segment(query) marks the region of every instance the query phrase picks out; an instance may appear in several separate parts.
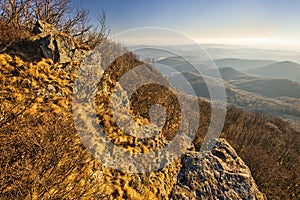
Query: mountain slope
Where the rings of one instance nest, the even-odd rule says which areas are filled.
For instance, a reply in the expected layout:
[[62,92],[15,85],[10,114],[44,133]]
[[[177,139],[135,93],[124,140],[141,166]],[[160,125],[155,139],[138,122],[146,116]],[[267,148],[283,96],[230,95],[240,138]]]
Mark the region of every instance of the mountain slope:
[[228,81],[232,81],[236,80],[240,81],[247,80],[252,80],[257,78],[257,76],[255,75],[250,74],[245,72],[243,72],[231,67],[225,67],[223,68],[214,69],[210,68],[204,69],[200,72],[204,72],[202,73],[207,76],[218,77],[216,72],[218,72],[215,70],[218,70],[223,80]]
[[[179,158],[171,160],[170,164],[160,169],[142,173],[135,173],[118,170],[107,165],[106,160],[97,160],[92,152],[103,153],[103,145],[95,140],[100,133],[89,132],[89,137],[83,137],[75,125],[77,121],[81,123],[80,128],[87,127],[92,130],[98,127],[102,128],[106,136],[114,145],[110,152],[114,159],[118,159],[115,149],[121,148],[129,155],[146,153],[163,147],[175,136],[165,130],[160,131],[155,125],[151,130],[157,135],[145,139],[131,136],[123,131],[118,125],[116,119],[127,119],[124,110],[113,113],[110,103],[113,91],[119,94],[126,93],[117,81],[127,72],[142,63],[132,53],[128,52],[120,57],[107,68],[104,75],[105,79],[100,80],[95,101],[96,123],[88,123],[86,112],[80,112],[79,118],[74,118],[74,110],[86,110],[86,103],[82,106],[74,105],[74,97],[86,99],[85,90],[74,90],[74,80],[80,80],[80,64],[73,62],[59,63],[49,59],[31,57],[36,61],[24,61],[18,57],[0,53],[0,104],[0,137],[1,141],[0,150],[1,154],[0,165],[0,199],[152,199],[169,199],[172,189],[177,184],[178,174],[182,166]],[[140,103],[138,107],[133,106],[130,111],[138,123],[129,127],[137,131],[140,126],[149,125],[149,119],[138,112],[138,108],[149,110],[145,104]],[[165,124],[169,132],[175,131],[178,126],[176,119],[177,111],[176,104],[172,101],[167,104],[170,117]],[[244,187],[251,188],[251,193],[245,190],[245,195],[251,195],[263,199],[254,182],[250,171],[243,171],[250,181],[232,190],[237,192]],[[172,158],[167,155],[163,157],[158,156],[154,159],[149,159],[137,167],[128,162],[126,165],[140,171],[144,165],[148,168],[150,162],[159,163]],[[172,91],[160,90],[155,86],[156,95],[152,96],[151,101],[174,100],[173,98],[167,98]],[[124,101],[128,107],[130,102],[126,95],[116,95],[117,106],[124,109]],[[133,105],[138,98],[144,102],[148,96],[140,94],[131,99]],[[113,51],[99,54],[101,61],[117,51]],[[156,70],[148,66],[147,74],[153,73],[155,78],[160,78]],[[218,169],[208,168],[207,172],[216,173]],[[240,168],[246,166],[235,163],[232,167]],[[196,156],[195,148],[191,143],[190,149]],[[231,181],[238,183],[238,177],[231,177]],[[188,132],[197,132],[196,128],[191,127]],[[199,185],[194,192],[203,190]],[[90,79],[83,84],[90,86]],[[220,191],[223,185],[215,185]],[[117,45],[110,43],[113,50]],[[60,55],[61,51],[56,51],[56,55]],[[84,146],[85,142],[89,142],[89,146]],[[223,148],[230,150],[230,145]],[[92,148],[91,152],[87,151],[88,147]],[[179,141],[179,147],[184,145]]]
[[300,83],[293,82],[285,79],[258,79],[254,80],[251,80],[233,84],[240,89],[246,90],[247,91],[256,93],[271,98],[275,98],[284,96],[289,97],[296,98],[300,98]]
[[214,60],[215,64],[219,67],[217,68],[225,68],[229,67],[237,69],[243,71],[249,69],[265,66],[271,64],[275,62],[276,61],[268,60],[250,60],[246,59],[230,58],[225,58],[223,59],[218,59]]
[[296,63],[288,61],[282,61],[284,62],[279,62],[275,63],[262,67],[247,70],[247,72],[258,75],[264,77],[275,78],[288,79],[288,80],[300,82],[300,65]]
[[[300,134],[294,130],[285,122],[278,118],[269,116],[259,113],[249,113],[232,106],[227,108],[227,114],[223,131],[221,137],[225,138],[230,143],[245,162],[249,166],[258,185],[259,189],[271,199],[296,199],[300,198],[300,188],[297,187],[300,182],[298,175],[300,161],[299,150]],[[211,122],[210,116],[211,110],[211,106],[209,102],[199,99],[200,115],[200,119],[197,138],[193,142],[197,151],[201,149],[202,143]],[[142,98],[134,100],[134,108],[143,116],[147,116],[147,107],[151,107],[156,101],[152,98]],[[153,87],[152,91],[148,90],[147,97],[155,97],[160,96],[161,100],[171,106],[174,100],[166,98],[166,95]],[[196,116],[196,111],[191,110],[189,115]],[[137,105],[144,105],[146,106],[140,107]]]
[[[0,163],[0,199],[154,199],[169,199],[183,190],[188,195],[205,195],[211,199],[227,196],[239,199],[250,197],[263,198],[256,186],[247,167],[224,140],[218,140],[218,144],[213,151],[203,154],[205,159],[199,160],[200,149],[210,123],[211,104],[199,98],[200,113],[192,108],[188,115],[194,116],[200,115],[200,119],[194,119],[200,126],[186,128],[184,135],[197,133],[197,137],[188,148],[189,152],[183,156],[183,160],[176,159],[162,169],[144,173],[133,173],[115,169],[107,165],[111,160],[106,157],[102,162],[91,155],[109,152],[113,159],[121,158],[114,151],[119,148],[135,159],[135,154],[147,153],[165,146],[173,139],[180,124],[180,110],[172,89],[167,90],[154,84],[148,84],[141,93],[139,89],[130,99],[125,95],[115,95],[117,105],[122,111],[114,113],[111,107],[112,93],[122,94],[126,93],[118,82],[123,75],[142,63],[132,53],[127,52],[113,62],[105,70],[92,68],[92,75],[104,71],[103,76],[96,88],[95,109],[96,114],[81,112],[78,118],[74,119],[74,112],[87,110],[83,100],[83,106],[72,105],[74,96],[83,99],[89,99],[84,90],[90,87],[90,79],[83,83],[83,90],[74,90],[74,80],[82,78],[78,72],[80,64],[71,62],[62,64],[53,62],[53,60],[40,58],[37,62],[26,62],[17,57],[4,54],[0,54],[0,97],[1,106],[0,121],[1,156]],[[279,119],[246,112],[229,106],[222,136],[227,140],[250,168],[259,188],[272,199],[299,199],[299,150],[300,134],[291,129],[287,124]],[[138,124],[124,123],[135,129],[141,126],[148,125],[150,121],[149,108],[158,103],[163,105],[168,115],[165,125],[160,132],[156,126],[152,129],[155,136],[148,138],[139,138],[128,134],[120,128],[117,119],[127,119],[124,104],[130,108],[129,112]],[[88,128],[88,135],[82,140],[75,127],[74,121],[81,123],[80,128]],[[148,162],[159,163],[172,158],[168,155],[161,158],[159,154],[156,159],[149,159],[140,166],[149,166]],[[99,52],[99,60],[106,62],[105,58],[114,55],[115,51]],[[106,138],[115,145],[107,149],[97,142]],[[155,74],[157,79],[163,78],[148,64],[145,73],[148,75]],[[104,131],[105,137],[94,140],[100,133],[91,131],[100,127]],[[180,150],[187,146],[184,142],[179,141],[176,149]],[[207,176],[200,179],[193,172],[200,172]],[[88,123],[87,117],[96,116],[94,123]],[[87,142],[92,151],[88,152],[82,142]],[[125,167],[139,168],[129,164]],[[190,106],[189,101],[184,101],[185,105]],[[133,74],[132,78],[141,74]],[[193,97],[185,96],[187,100]],[[201,163],[207,166],[202,168]]]
[[[238,71],[232,68],[220,68],[219,71],[221,76],[225,82],[225,86],[231,88],[236,88],[257,94],[270,98],[276,98],[284,96],[294,98],[300,98],[300,83],[294,82],[284,79],[278,79],[264,78]],[[206,91],[203,76],[209,77],[213,77],[217,78],[216,71],[217,70],[207,69],[202,71],[204,73],[201,75],[198,73],[190,72],[186,71],[181,73],[176,73],[169,75],[170,79],[173,82],[180,81],[179,76],[182,75],[194,86],[200,96],[204,97],[208,97],[207,95],[205,96],[201,95],[202,91]],[[179,87],[184,84],[176,83]]]
[[[76,70],[79,66],[73,64],[63,67],[59,64],[55,64],[49,59],[40,61],[35,64],[24,62],[18,58],[0,54],[0,78],[4,84],[0,85],[3,96],[0,97],[2,115],[0,119],[1,156],[0,163],[1,168],[0,181],[1,199],[47,199],[51,198],[64,199],[74,198],[97,199],[169,199],[172,191],[176,194],[176,186],[181,187],[177,179],[181,178],[179,171],[192,171],[193,169],[177,160],[160,170],[146,173],[129,173],[116,170],[105,165],[90,154],[82,144],[73,122],[71,103],[72,97],[71,86],[75,77]],[[104,81],[112,84],[104,84],[100,86],[96,105],[100,123],[106,134],[116,145],[129,151],[146,152],[160,147],[167,142],[164,135],[160,134],[152,140],[134,139],[120,130],[111,114],[108,97],[114,84],[118,93],[125,92],[118,85],[115,78],[119,78],[127,70],[133,67],[129,61],[135,59],[128,57],[122,63],[123,69],[118,66],[107,71],[115,73]],[[235,153],[228,155],[228,163],[219,162],[219,150],[225,153],[234,151],[223,139],[215,149],[215,154],[207,152],[203,162],[207,163],[207,168],[203,171],[203,175],[223,173],[219,180],[227,181],[226,177],[230,176],[228,184],[228,195],[233,195],[237,198],[243,198],[243,196],[252,196],[258,199],[264,199],[263,195],[259,192],[250,172],[247,167]],[[216,179],[213,186],[218,193],[224,196],[222,189],[225,185]],[[196,180],[197,185],[193,191],[202,193],[202,180]],[[159,99],[168,95],[164,91],[164,95],[154,95]],[[199,155],[199,152],[193,151],[194,147],[189,151],[194,155]],[[113,117],[122,118],[123,114],[119,112]],[[146,123],[146,119],[136,116],[139,121]],[[129,101],[120,96],[118,102]],[[238,175],[232,174],[231,169],[237,170]],[[216,168],[220,163],[225,169]],[[246,178],[242,184],[239,178]],[[154,88],[159,94],[163,92]],[[187,179],[188,183],[196,182]],[[213,161],[214,167],[209,166]],[[140,100],[145,97],[139,96]],[[94,141],[93,145],[98,146]],[[234,184],[235,188],[230,187]]]
[[[298,119],[300,116],[300,103],[299,99],[300,89],[300,84],[283,79],[269,79],[261,78],[244,73],[231,68],[223,68],[219,70],[225,80],[224,84],[227,97],[227,102],[248,111],[261,112],[271,115],[281,117],[285,119]],[[195,94],[200,97],[211,98],[206,84],[201,75],[191,72],[183,72],[170,75],[168,78],[172,82],[174,87],[191,95]],[[181,77],[182,76],[191,84],[193,91],[187,86]],[[204,74],[210,75],[214,75],[214,71],[207,70]],[[296,121],[292,121],[293,127],[298,127]]]
[[[281,97],[283,96],[295,98],[300,98],[300,85],[299,83],[284,79],[266,78],[239,71],[233,68],[220,68],[219,71],[223,79],[224,80],[240,89],[262,95],[266,97],[273,98]],[[215,70],[211,70],[207,69],[202,71],[207,75],[215,76]]]

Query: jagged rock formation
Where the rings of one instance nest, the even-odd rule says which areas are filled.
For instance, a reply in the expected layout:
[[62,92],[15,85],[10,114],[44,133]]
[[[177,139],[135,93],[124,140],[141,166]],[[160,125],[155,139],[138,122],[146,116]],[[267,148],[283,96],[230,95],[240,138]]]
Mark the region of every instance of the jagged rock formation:
[[35,26],[32,31],[32,35],[29,40],[19,44],[14,45],[7,49],[4,53],[7,53],[11,55],[18,55],[23,59],[29,61],[37,61],[43,58],[47,58],[51,59],[55,62],[63,63],[78,62],[82,62],[89,51],[89,47],[82,45],[77,41],[73,38],[66,34],[58,32],[53,26],[40,20],[38,20]]
[[265,199],[264,195],[259,191],[248,167],[236,153],[232,147],[223,139],[218,139],[212,151],[202,152],[201,153],[192,151],[185,154],[181,160],[182,166],[178,175],[177,183],[173,188],[170,199],[217,199],[215,200],[224,199]]

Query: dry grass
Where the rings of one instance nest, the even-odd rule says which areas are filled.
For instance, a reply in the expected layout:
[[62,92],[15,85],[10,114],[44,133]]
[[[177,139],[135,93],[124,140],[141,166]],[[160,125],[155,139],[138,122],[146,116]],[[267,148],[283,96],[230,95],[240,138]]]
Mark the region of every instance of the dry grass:
[[[71,86],[74,79],[77,65],[70,67],[75,72],[70,72],[49,60],[45,60],[35,63],[27,63],[16,57],[0,54],[0,92],[1,111],[0,126],[1,153],[0,166],[0,199],[47,199],[51,198],[58,199],[138,199],[166,199],[176,181],[176,175],[179,165],[167,167],[157,172],[136,175],[125,173],[103,166],[101,162],[95,160],[82,144],[74,125],[71,109]],[[107,115],[105,128],[116,131],[112,133],[115,137],[115,141],[122,136],[113,128],[115,122]],[[130,143],[135,144],[135,140],[131,141],[125,138],[121,140],[124,146],[131,146]],[[98,102],[106,101],[99,96]],[[109,112],[100,110],[102,114]]]

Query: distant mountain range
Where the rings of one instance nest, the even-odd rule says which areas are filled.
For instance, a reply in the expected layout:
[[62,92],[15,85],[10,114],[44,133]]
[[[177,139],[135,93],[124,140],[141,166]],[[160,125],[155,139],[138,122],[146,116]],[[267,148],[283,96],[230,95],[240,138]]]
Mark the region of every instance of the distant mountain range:
[[[240,71],[233,68],[220,68],[218,70],[223,79],[228,103],[235,105],[249,111],[262,112],[272,115],[287,118],[300,119],[300,83],[295,82],[285,79],[266,78]],[[205,81],[204,82],[204,77],[211,79],[218,78],[217,69],[205,68],[201,70],[201,74],[195,71],[187,71],[187,66],[181,68],[182,72],[179,67],[175,67],[177,72],[170,73],[168,77],[174,87],[189,94],[195,94],[200,97],[210,98],[210,94]],[[191,91],[191,88],[186,86],[186,81],[191,84],[193,91]]]
[[[300,98],[300,83],[294,82],[286,79],[266,78],[239,71],[235,69],[231,68],[220,68],[219,71],[224,81],[226,81],[230,84],[235,86],[240,89],[250,92],[252,92],[271,98],[275,98],[283,96],[295,98]],[[207,72],[211,71],[211,75],[214,76],[214,70],[204,70],[206,75],[210,75]]]
[[[198,70],[220,68],[218,69],[222,70],[222,68],[232,68],[237,70],[241,72],[245,72],[249,74],[257,75],[262,77],[280,79],[287,79],[293,81],[300,82],[300,65],[297,63],[289,61],[283,61],[279,62],[271,60],[253,60],[233,58],[220,59],[212,60],[215,62],[209,61],[202,61],[198,63],[191,63],[183,58],[179,57],[166,57],[168,58],[163,58],[156,61],[159,65],[160,64],[171,67],[175,70],[180,72],[184,71],[197,72],[195,66]],[[232,71],[230,73],[228,69],[222,73],[224,74],[227,73],[228,75],[232,73],[237,73]]]
[[[198,62],[203,61],[209,57],[203,53],[207,52],[210,57],[215,60],[220,59],[229,59],[234,58],[244,60],[254,60],[279,61],[284,61],[286,60],[298,63],[300,62],[299,52],[290,50],[281,50],[267,49],[255,48],[244,46],[233,45],[211,44],[206,44],[198,45],[157,45],[148,46],[150,45],[129,46],[128,49],[131,50],[140,49],[135,53],[139,54],[140,58],[151,57],[155,59],[155,60],[162,57],[169,57],[175,55],[169,52],[175,52],[179,55],[186,57],[193,57]],[[263,65],[258,65],[255,67],[259,67]],[[272,63],[267,63],[264,65],[271,64]],[[225,66],[228,67],[235,67],[233,66]]]

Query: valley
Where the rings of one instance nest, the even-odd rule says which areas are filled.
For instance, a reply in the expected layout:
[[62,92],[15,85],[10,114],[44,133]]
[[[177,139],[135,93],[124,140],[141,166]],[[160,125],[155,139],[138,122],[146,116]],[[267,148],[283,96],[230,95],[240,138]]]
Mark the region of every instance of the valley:
[[[174,87],[189,94],[196,94],[197,96],[209,99],[210,97],[208,89],[203,77],[210,78],[217,78],[221,75],[225,87],[228,103],[239,107],[248,111],[265,113],[274,116],[279,117],[289,122],[295,129],[299,130],[300,102],[300,83],[297,82],[297,78],[300,74],[300,65],[296,63],[288,61],[280,62],[272,60],[230,58],[214,59],[213,63],[217,67],[211,67],[213,62],[197,60],[198,64],[190,63],[182,57],[177,57],[171,56],[164,58],[159,58],[155,63],[162,73],[173,83]],[[190,83],[194,91],[191,91],[181,83],[182,77]],[[188,59],[194,61],[191,55]],[[152,54],[148,52],[147,56]],[[170,67],[170,69],[164,66]],[[188,54],[193,55],[193,53]]]

